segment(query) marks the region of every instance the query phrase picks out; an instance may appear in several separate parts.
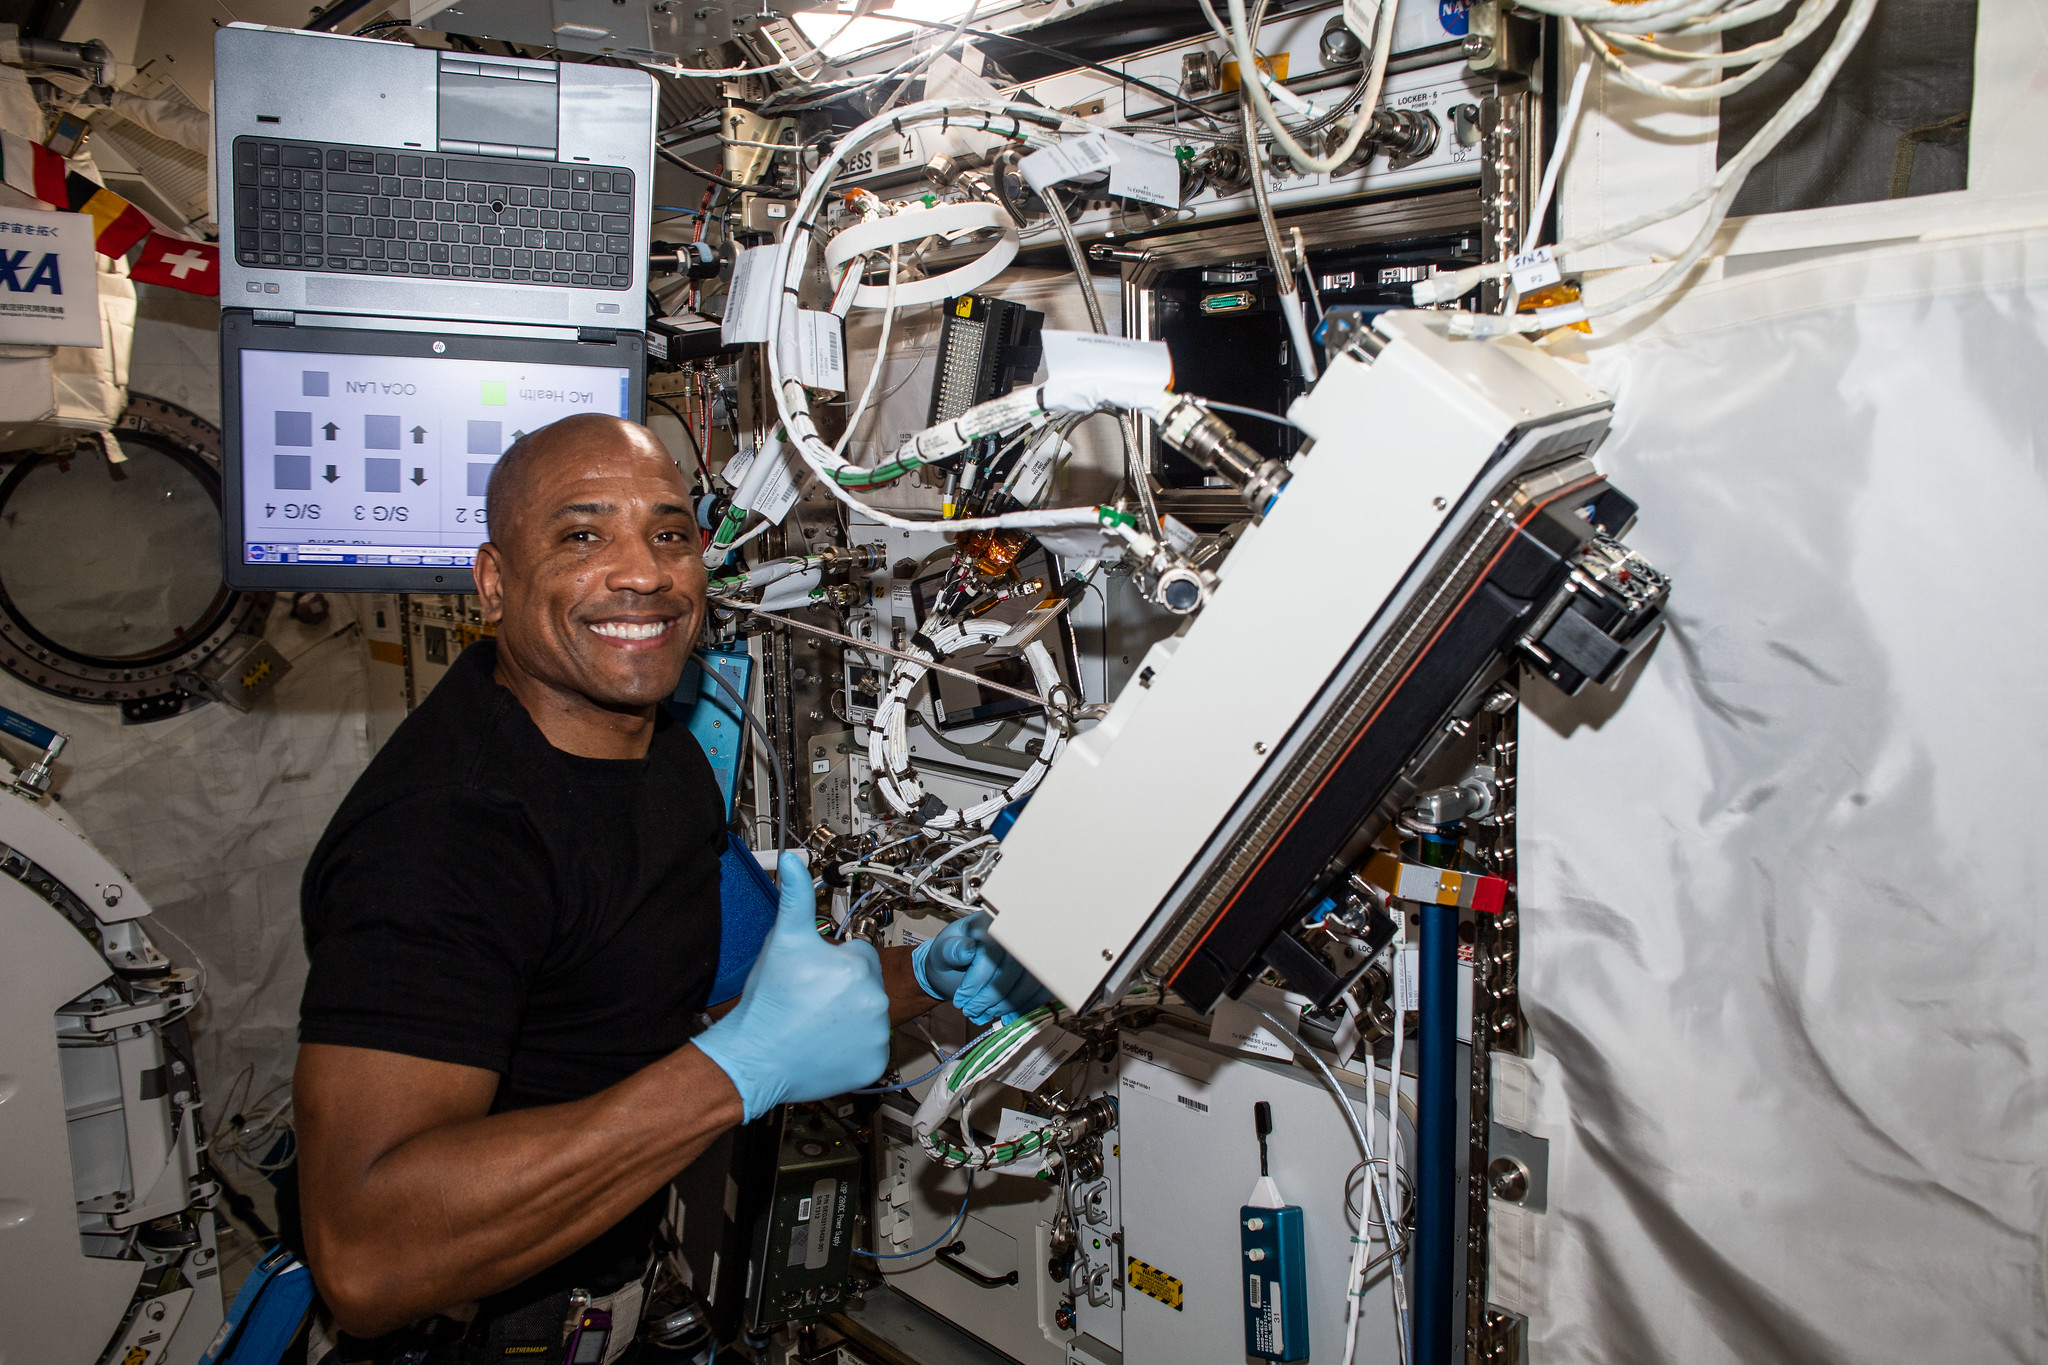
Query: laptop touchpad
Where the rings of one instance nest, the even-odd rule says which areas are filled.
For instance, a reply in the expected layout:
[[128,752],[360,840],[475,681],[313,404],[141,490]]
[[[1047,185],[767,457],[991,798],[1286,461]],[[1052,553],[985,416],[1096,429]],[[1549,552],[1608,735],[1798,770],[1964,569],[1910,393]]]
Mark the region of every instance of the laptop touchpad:
[[439,136],[443,143],[454,142],[552,149],[557,147],[557,87],[555,83],[466,74],[442,70],[439,79]]

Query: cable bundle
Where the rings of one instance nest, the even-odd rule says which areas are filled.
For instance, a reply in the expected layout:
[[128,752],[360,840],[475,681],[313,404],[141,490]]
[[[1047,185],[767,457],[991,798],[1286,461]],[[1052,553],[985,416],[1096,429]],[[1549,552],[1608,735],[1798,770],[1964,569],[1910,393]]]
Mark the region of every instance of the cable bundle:
[[[1777,14],[1794,0],[1648,0],[1622,5],[1603,0],[1520,0],[1524,7],[1573,23],[1589,50],[1628,87],[1661,98],[1691,103],[1720,98],[1755,82],[1836,10],[1843,0],[1802,0],[1791,24],[1778,38],[1729,52],[1688,52],[1669,46],[1670,40],[1715,34]],[[1471,337],[1542,330],[1624,310],[1657,296],[1679,283],[1706,254],[1749,173],[1815,108],[1864,33],[1877,0],[1850,0],[1829,46],[1804,83],[1743,148],[1700,188],[1661,209],[1557,243],[1551,254],[1564,258],[1620,239],[1706,204],[1709,212],[1692,240],[1664,271],[1645,284],[1593,307],[1575,303],[1502,317],[1461,313],[1457,333]],[[1497,261],[1436,277],[1414,286],[1414,302],[1426,307],[1458,298],[1479,284],[1508,275],[1510,262]],[[1674,85],[1645,78],[1624,59],[1624,53],[1706,69],[1754,63],[1738,76],[1697,85]],[[1559,138],[1557,155],[1563,156],[1571,131],[1567,126]]]
[[[986,1170],[1035,1154],[1054,1140],[1051,1123],[1011,1139],[982,1146],[974,1141],[968,1112],[972,1096],[981,1086],[999,1077],[1039,1036],[1054,1027],[1054,1006],[1041,1006],[989,1032],[959,1055],[941,1074],[920,1105],[913,1122],[913,1132],[921,1148],[938,1165]],[[948,1142],[937,1131],[960,1108],[958,1125],[963,1144]]]

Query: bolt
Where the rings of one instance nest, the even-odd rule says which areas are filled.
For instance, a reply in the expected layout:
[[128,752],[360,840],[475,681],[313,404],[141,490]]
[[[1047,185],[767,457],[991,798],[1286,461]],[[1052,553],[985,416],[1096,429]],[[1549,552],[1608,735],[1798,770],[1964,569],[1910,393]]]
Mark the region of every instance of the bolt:
[[1267,745],[1262,741],[1255,741],[1253,747],[1255,754],[1259,754],[1263,755],[1266,751]]
[[1109,949],[1105,949],[1101,951],[1101,958],[1106,962],[1112,960],[1112,955]]
[[1447,510],[1447,501],[1444,497],[1438,496],[1432,499],[1432,504],[1435,509],[1439,511]]
[[1494,1196],[1508,1202],[1519,1202],[1527,1195],[1529,1188],[1529,1172],[1523,1164],[1509,1155],[1494,1159],[1487,1169],[1487,1177],[1490,1189]]

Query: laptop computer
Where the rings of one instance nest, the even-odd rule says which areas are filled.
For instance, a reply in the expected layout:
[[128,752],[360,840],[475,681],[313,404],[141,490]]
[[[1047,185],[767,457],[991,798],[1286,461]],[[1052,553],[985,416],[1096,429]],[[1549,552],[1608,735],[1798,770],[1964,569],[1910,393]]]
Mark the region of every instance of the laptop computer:
[[439,51],[386,41],[235,23],[216,33],[215,144],[223,306],[415,318],[640,329],[644,321],[657,97],[652,76],[636,69]]
[[235,23],[216,32],[216,189],[221,227],[224,577],[232,588],[470,592],[476,545],[487,537],[485,494],[494,464],[518,437],[569,414],[595,411],[638,421],[644,416],[644,332],[656,101],[652,76],[629,68],[446,52],[377,40]]

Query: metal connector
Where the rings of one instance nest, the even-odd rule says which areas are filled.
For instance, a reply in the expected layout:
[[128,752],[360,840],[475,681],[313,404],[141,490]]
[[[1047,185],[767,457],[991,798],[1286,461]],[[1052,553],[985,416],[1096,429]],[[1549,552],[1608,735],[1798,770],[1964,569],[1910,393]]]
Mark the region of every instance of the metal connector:
[[1179,396],[1158,419],[1162,438],[1208,472],[1215,474],[1239,487],[1245,504],[1259,515],[1285,485],[1289,476],[1285,466],[1275,460],[1266,459],[1237,436],[1234,430],[1190,396]]

